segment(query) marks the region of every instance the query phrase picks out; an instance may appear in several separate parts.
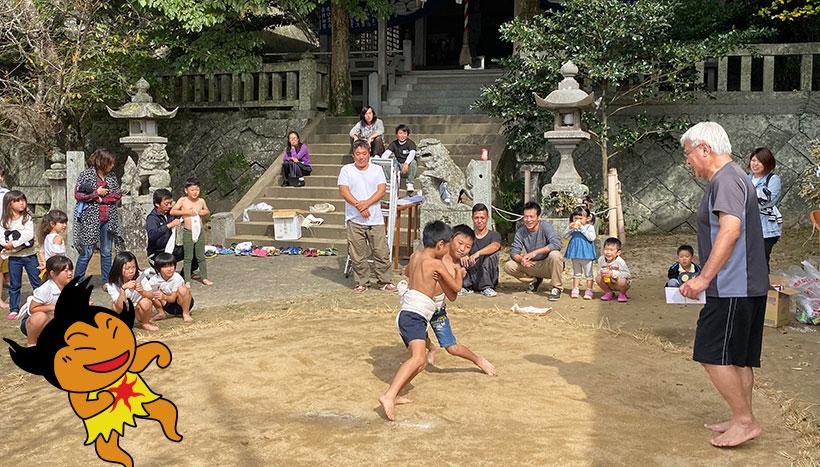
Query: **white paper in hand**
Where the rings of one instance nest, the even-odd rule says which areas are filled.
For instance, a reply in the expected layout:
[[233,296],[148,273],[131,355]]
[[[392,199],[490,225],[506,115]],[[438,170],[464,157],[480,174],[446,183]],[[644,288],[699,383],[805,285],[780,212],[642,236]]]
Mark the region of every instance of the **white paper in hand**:
[[666,301],[667,304],[705,304],[705,291],[700,292],[697,299],[691,299],[686,297],[681,294],[678,287],[665,287]]

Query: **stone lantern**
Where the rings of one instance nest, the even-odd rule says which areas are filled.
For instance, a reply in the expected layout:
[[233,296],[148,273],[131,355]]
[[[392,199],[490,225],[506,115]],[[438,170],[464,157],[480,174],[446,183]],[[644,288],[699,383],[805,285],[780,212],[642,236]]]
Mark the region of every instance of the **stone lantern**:
[[574,166],[572,155],[577,146],[584,141],[589,140],[590,134],[581,129],[581,110],[594,106],[594,94],[589,94],[580,89],[578,82],[574,78],[578,73],[578,68],[570,60],[562,65],[560,71],[564,78],[558,85],[558,89],[553,91],[545,98],[535,95],[536,104],[541,108],[552,110],[554,114],[554,126],[553,130],[545,132],[544,136],[558,151],[561,157],[559,165],[551,179],[551,183],[544,185],[541,191],[543,197],[550,197],[555,193],[562,192],[570,194],[580,201],[589,191],[588,187],[581,183],[581,178]]
[[[176,115],[177,109],[169,111],[160,105],[153,102],[153,98],[148,94],[149,83],[142,77],[136,84],[137,91],[129,103],[116,110],[106,107],[111,118],[128,120],[129,128],[129,135],[118,140],[137,154],[137,163],[129,156],[126,161],[122,183],[123,201],[127,201],[126,197],[132,197],[137,202],[152,204],[151,195],[157,188],[170,188],[169,162],[166,150],[167,139],[158,135],[157,128],[157,119],[171,119]],[[142,187],[147,180],[147,187]]]
[[129,103],[116,110],[106,107],[111,118],[128,120],[129,135],[118,139],[122,144],[135,152],[137,156],[137,163],[130,155],[126,160],[121,184],[122,198],[122,206],[120,210],[120,223],[123,229],[125,247],[129,251],[141,251],[145,249],[147,241],[144,225],[146,217],[153,208],[152,194],[155,190],[161,188],[170,189],[169,159],[166,150],[167,139],[158,135],[157,128],[157,119],[171,119],[176,115],[177,109],[169,111],[160,105],[153,102],[153,98],[148,94],[149,83],[142,77],[136,84],[137,91]]

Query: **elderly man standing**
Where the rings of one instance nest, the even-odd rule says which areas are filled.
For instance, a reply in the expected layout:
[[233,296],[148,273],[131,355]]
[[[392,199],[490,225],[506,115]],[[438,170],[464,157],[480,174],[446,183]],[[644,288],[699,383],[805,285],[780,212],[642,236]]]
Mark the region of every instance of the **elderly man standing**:
[[493,297],[497,295],[496,289],[498,285],[499,269],[499,252],[502,240],[501,235],[495,231],[488,229],[489,211],[485,204],[477,203],[472,207],[472,218],[476,240],[473,243],[468,256],[461,259],[461,264],[468,270],[463,280],[463,284],[460,294],[478,292],[487,297]]
[[730,142],[724,129],[715,122],[701,122],[689,129],[680,139],[688,163],[696,176],[709,180],[698,213],[698,233],[699,255],[704,262],[700,275],[679,287],[683,295],[694,299],[705,290],[706,302],[697,321],[693,359],[703,365],[711,381],[732,412],[732,418],[726,422],[704,425],[708,429],[720,434],[710,441],[715,447],[733,447],[759,436],[763,431],[752,410],[753,367],[760,367],[760,360],[768,279],[760,219],[755,189],[740,166],[732,161]]
[[548,296],[549,300],[555,301],[560,298],[562,287],[563,257],[560,251],[562,244],[562,238],[548,222],[540,220],[541,208],[536,202],[529,201],[523,206],[523,226],[517,230],[510,252],[510,259],[505,265],[505,271],[523,282],[529,283],[528,292],[535,293],[544,279],[550,279],[552,288]]
[[353,143],[353,156],[354,162],[343,166],[338,177],[339,190],[345,201],[345,213],[347,240],[355,283],[354,293],[366,292],[370,274],[368,259],[372,256],[377,279],[383,291],[393,292],[398,290],[392,282],[388,249],[380,203],[386,191],[386,179],[382,168],[370,162],[370,147],[366,140],[358,140]]

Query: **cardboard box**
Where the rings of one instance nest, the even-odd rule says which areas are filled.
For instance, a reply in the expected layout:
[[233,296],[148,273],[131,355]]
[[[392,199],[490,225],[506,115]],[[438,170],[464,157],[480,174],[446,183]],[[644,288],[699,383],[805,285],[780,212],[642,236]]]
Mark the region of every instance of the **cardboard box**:
[[301,223],[303,218],[300,214],[306,212],[299,209],[280,209],[272,211],[272,215],[274,226],[274,238],[281,241],[292,240],[297,240],[301,238]]
[[764,326],[777,327],[788,325],[795,313],[796,302],[793,297],[799,293],[799,291],[790,287],[788,278],[778,275],[769,275],[770,287],[767,296],[766,310],[764,321]]

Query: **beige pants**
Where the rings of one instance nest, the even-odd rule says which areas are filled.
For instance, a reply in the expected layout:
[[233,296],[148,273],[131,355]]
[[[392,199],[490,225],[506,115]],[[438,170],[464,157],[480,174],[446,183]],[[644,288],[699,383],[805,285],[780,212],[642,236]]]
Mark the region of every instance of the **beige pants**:
[[560,251],[551,251],[545,259],[538,261],[534,261],[532,266],[526,267],[518,263],[511,259],[505,263],[504,269],[507,273],[523,282],[528,283],[532,282],[536,278],[549,279],[553,287],[562,288],[562,274],[564,266],[564,259]]
[[389,251],[386,240],[384,225],[377,225],[369,226],[347,221],[346,229],[354,280],[358,286],[366,286],[370,278],[370,270],[368,259],[372,256],[374,263],[373,268],[379,284],[387,284],[392,282],[392,271],[390,270]]

